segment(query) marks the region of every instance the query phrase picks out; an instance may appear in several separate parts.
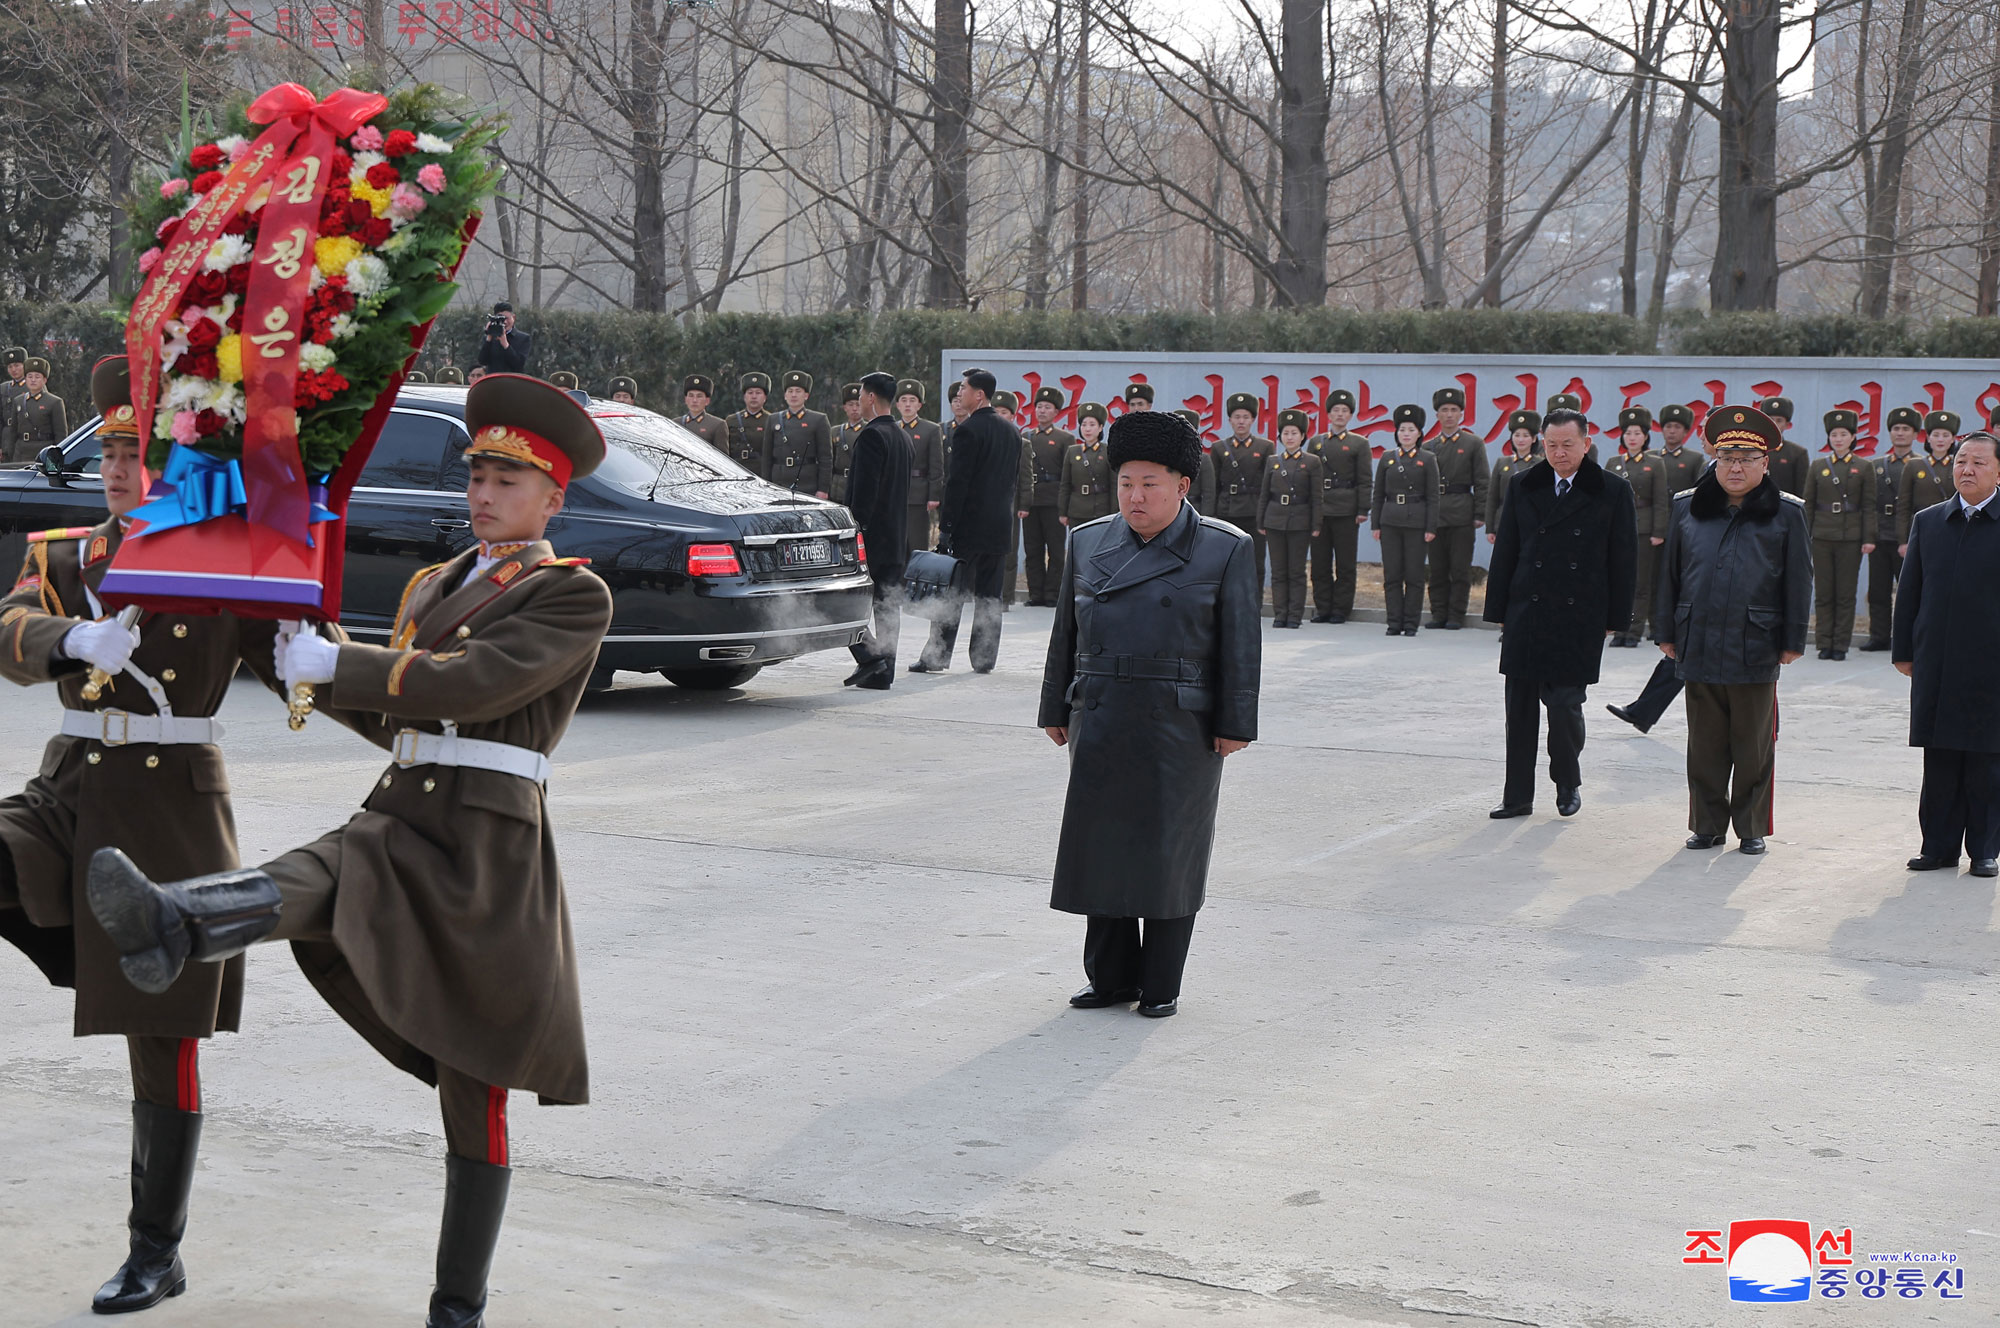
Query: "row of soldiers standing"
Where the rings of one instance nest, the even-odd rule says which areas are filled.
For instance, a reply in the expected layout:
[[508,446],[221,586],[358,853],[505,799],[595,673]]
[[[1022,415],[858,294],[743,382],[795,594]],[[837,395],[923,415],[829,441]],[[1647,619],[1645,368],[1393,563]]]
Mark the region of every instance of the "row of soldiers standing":
[[0,380],[0,463],[33,462],[43,448],[62,441],[69,431],[64,400],[46,389],[50,366],[44,358],[29,356],[24,348],[15,346],[2,351],[7,376]]

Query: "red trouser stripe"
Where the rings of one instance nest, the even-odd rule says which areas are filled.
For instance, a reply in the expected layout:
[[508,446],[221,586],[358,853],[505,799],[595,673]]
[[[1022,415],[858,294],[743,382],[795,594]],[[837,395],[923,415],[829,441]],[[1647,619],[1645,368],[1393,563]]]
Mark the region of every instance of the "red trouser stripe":
[[179,1110],[196,1114],[201,1110],[198,1059],[199,1039],[187,1038],[180,1041],[177,1058],[177,1103]]
[[488,1162],[493,1165],[506,1167],[509,1163],[506,1112],[508,1090],[502,1087],[488,1086],[489,1097],[487,1114]]

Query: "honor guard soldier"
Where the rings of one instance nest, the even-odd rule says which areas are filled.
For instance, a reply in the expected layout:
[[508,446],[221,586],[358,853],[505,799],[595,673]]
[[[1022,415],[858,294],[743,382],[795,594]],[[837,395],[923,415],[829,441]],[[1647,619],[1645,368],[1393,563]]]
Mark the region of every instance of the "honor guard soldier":
[[1054,424],[1065,399],[1060,388],[1040,387],[1034,397],[1035,423],[1023,432],[1023,456],[1017,496],[1018,509],[1023,526],[1029,606],[1053,607],[1062,576],[1065,537],[1062,523],[1061,490],[1063,464],[1076,436]]
[[23,391],[14,399],[12,436],[15,456],[22,460],[33,460],[43,448],[60,441],[69,433],[63,399],[45,389],[50,365],[41,357],[29,357],[26,362]]
[[[1566,409],[1584,413],[1582,398],[1578,393],[1554,393],[1547,399],[1546,410],[1550,412]],[[1593,462],[1598,462],[1599,456],[1597,444],[1593,433],[1587,452],[1588,458]]]
[[683,380],[684,413],[676,422],[726,455],[735,456],[733,423],[708,412],[714,393],[714,381],[705,374],[689,374]]
[[1140,383],[1130,383],[1123,389],[1122,396],[1127,413],[1143,410],[1155,409],[1156,391],[1150,384]]
[[851,468],[854,443],[867,422],[861,418],[861,384],[857,382],[844,385],[842,390],[843,420],[832,429],[829,451],[829,475],[826,491],[819,496],[838,502],[846,502],[848,474]]
[[1311,422],[1302,410],[1289,409],[1279,412],[1279,449],[1267,462],[1259,493],[1259,533],[1265,536],[1270,554],[1274,628],[1299,628],[1304,614],[1311,541],[1322,533],[1325,470],[1320,458],[1304,451],[1305,434]]
[[620,375],[612,378],[609,384],[609,398],[615,403],[627,405],[636,405],[636,382],[632,377]]
[[925,395],[923,383],[913,379],[901,379],[897,386],[897,407],[899,422],[910,447],[911,467],[907,503],[906,552],[933,548],[931,530],[932,516],[942,499],[944,482],[944,433],[938,423],[920,417]]
[[952,439],[956,428],[966,420],[970,413],[961,394],[962,382],[954,381],[947,392],[947,404],[951,419],[941,421],[941,449],[943,461],[942,471],[935,477],[939,487],[939,500],[942,501],[942,487],[948,480],[952,455]]
[[1659,519],[1665,474],[1650,450],[1652,415],[1646,407],[1628,407],[1620,412],[1620,452],[1605,469],[1624,478],[1634,495],[1637,548],[1637,569],[1635,598],[1629,631],[1612,636],[1609,645],[1635,648],[1644,636],[1650,609],[1651,595],[1659,548],[1664,542],[1664,525]]
[[1509,438],[1502,448],[1501,459],[1492,467],[1488,492],[1486,526],[1488,543],[1495,543],[1512,478],[1541,460],[1541,415],[1533,410],[1518,410],[1509,415]]
[[445,366],[439,370],[435,381],[440,385],[456,385],[463,386],[466,381],[465,374],[455,366]]
[[559,370],[550,374],[548,381],[555,386],[567,392],[574,392],[580,390],[580,379],[574,372],[566,370]]
[[1427,414],[1420,405],[1399,405],[1392,414],[1396,432],[1396,443],[1377,463],[1370,523],[1381,548],[1388,635],[1417,636],[1424,591],[1426,548],[1434,539],[1441,493],[1435,456],[1421,444]]
[[1252,393],[1235,393],[1224,401],[1231,433],[1215,445],[1212,454],[1217,479],[1216,516],[1252,535],[1258,595],[1262,600],[1267,542],[1259,527],[1258,503],[1265,467],[1276,449],[1274,443],[1253,433],[1259,401]]
[[774,420],[769,439],[769,470],[765,478],[796,493],[825,495],[828,490],[826,475],[830,469],[831,427],[825,414],[806,408],[814,379],[803,371],[795,370],[784,373],[780,382],[787,408]]
[[16,399],[25,391],[24,377],[27,355],[25,348],[16,346],[6,348],[3,354],[6,368],[6,378],[0,381],[0,462],[14,461],[13,416]]
[[243,962],[202,966],[150,995],[135,991],[119,971],[118,954],[86,901],[88,862],[100,846],[120,846],[147,869],[172,878],[236,864],[236,838],[216,711],[242,663],[275,688],[275,623],[148,612],[132,626],[107,618],[95,592],[120,545],[127,517],[145,500],[144,444],[130,399],[125,357],[101,360],[91,378],[107,519],[97,526],[32,534],[25,566],[0,607],[0,674],[17,684],[56,683],[64,716],[25,792],[0,802],[0,934],[27,953],[56,986],[74,988],[74,1033],[126,1036],[133,1083],[129,1258],[94,1296],[99,1314],[142,1310],[188,1287],[180,1254],[203,1121],[198,1060],[201,1039],[240,1027]]
[[1692,410],[1685,404],[1671,404],[1662,408],[1658,416],[1662,447],[1654,458],[1662,476],[1655,495],[1654,531],[1663,538],[1671,516],[1672,495],[1693,487],[1706,467],[1708,461],[1700,448],[1687,446],[1695,422]]
[[1812,541],[1818,659],[1844,661],[1852,639],[1859,577],[1863,559],[1874,547],[1872,536],[1878,522],[1877,473],[1874,466],[1854,453],[1859,418],[1853,410],[1836,409],[1823,416],[1831,455],[1814,460],[1809,471],[1804,502],[1806,522]]
[[[1019,577],[1012,569],[1021,566],[1021,519],[1016,513],[1009,518],[1010,544],[1006,559],[1007,571],[1003,573],[1001,601],[1005,612],[1015,603]],[[1021,430],[1017,415],[1019,399],[1013,392],[1001,390],[993,393],[989,399],[996,414],[1016,430],[1017,438]]]
[[1905,465],[1900,479],[1897,503],[1897,540],[1899,553],[1906,553],[1910,524],[1917,512],[1954,496],[1956,491],[1952,467],[1961,417],[1950,411],[1931,411],[1923,420],[1927,451],[1914,463]]
[[1801,445],[1791,440],[1789,435],[1793,425],[1793,402],[1784,396],[1772,396],[1759,401],[1758,409],[1777,424],[1784,436],[1779,446],[1772,452],[1769,463],[1769,475],[1782,491],[1803,500],[1807,476],[1811,466],[1811,454]]
[[1885,418],[1890,450],[1872,460],[1876,475],[1877,510],[1872,531],[1874,550],[1868,556],[1869,637],[1858,648],[1865,652],[1887,651],[1892,647],[1894,592],[1902,570],[1901,535],[1898,526],[1899,498],[1903,471],[1914,460],[1914,445],[1923,425],[1923,415],[1909,406],[1889,410]]
[[1318,534],[1311,541],[1311,581],[1315,623],[1343,623],[1352,612],[1357,573],[1359,527],[1366,519],[1371,505],[1373,459],[1372,446],[1365,436],[1348,430],[1356,400],[1347,389],[1336,389],[1328,395],[1326,409],[1328,431],[1306,441],[1305,450],[1322,464],[1322,508]]
[[1011,391],[1002,390],[994,392],[992,400],[995,411],[1019,433],[1021,428],[1021,422],[1018,415],[1019,397]]
[[[1191,485],[1187,501],[1194,506],[1197,513],[1206,516],[1215,515],[1217,498],[1216,470],[1212,453],[1204,442],[1201,458],[1198,464],[1199,473]],[[1201,428],[1198,414],[1190,409],[1181,408],[1172,412],[1196,431],[1198,442]]]
[[1117,511],[1117,501],[1103,436],[1108,420],[1107,408],[1093,402],[1078,406],[1079,439],[1067,449],[1062,469],[1058,497],[1061,524],[1071,529]]
[[546,1104],[585,1104],[589,1093],[576,953],[545,792],[552,753],[572,719],[611,621],[611,593],[578,559],[558,558],[543,535],[570,483],[600,465],[606,445],[584,407],[549,383],[521,374],[489,374],[466,395],[468,502],[477,544],[412,579],[386,645],[337,642],[307,631],[283,643],[281,673],[287,685],[317,684],[325,713],[393,754],[361,810],[342,827],[259,868],[154,884],[167,873],[105,848],[88,871],[91,910],[112,938],[131,984],[147,991],[263,939],[292,942],[294,960],[328,1003],[394,1066],[437,1087],[447,1143],[444,1206],[428,1324],[456,1328],[479,1326],[509,1188],[508,1091],[534,1093]]
[[1463,629],[1468,609],[1476,528],[1483,523],[1489,468],[1484,442],[1462,427],[1465,397],[1461,388],[1441,388],[1433,394],[1433,409],[1438,412],[1439,435],[1427,445],[1437,459],[1440,499],[1435,542],[1429,553],[1430,628]]
[[766,408],[771,381],[768,375],[761,372],[748,372],[739,377],[739,387],[743,408],[727,417],[727,454],[746,469],[762,478],[768,478],[770,445],[774,418]]
[[428,375],[422,371],[413,369],[407,372],[404,377],[404,383],[427,384],[431,381]]

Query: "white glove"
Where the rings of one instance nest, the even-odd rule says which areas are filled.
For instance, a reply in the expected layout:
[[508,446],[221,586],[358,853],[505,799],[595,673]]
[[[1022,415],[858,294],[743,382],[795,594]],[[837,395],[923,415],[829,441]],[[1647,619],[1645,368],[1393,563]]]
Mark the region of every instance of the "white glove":
[[337,645],[313,633],[302,633],[293,637],[285,647],[279,663],[280,676],[288,688],[301,683],[314,684],[328,683],[334,680],[339,649]]
[[61,642],[62,653],[71,659],[83,661],[108,674],[117,675],[123,670],[140,642],[140,633],[136,627],[128,628],[111,619],[78,623],[66,633]]

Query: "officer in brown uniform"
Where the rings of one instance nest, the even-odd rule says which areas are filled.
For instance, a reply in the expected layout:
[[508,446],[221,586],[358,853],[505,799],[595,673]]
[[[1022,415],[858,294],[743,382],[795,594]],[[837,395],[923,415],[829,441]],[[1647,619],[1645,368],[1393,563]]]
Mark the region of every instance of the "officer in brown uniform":
[[1693,411],[1685,404],[1671,404],[1662,408],[1658,417],[1662,446],[1654,460],[1661,477],[1655,489],[1653,530],[1662,537],[1671,518],[1671,503],[1674,495],[1693,487],[1707,466],[1707,459],[1700,447],[1687,445],[1694,426]]
[[1653,578],[1660,546],[1664,544],[1663,526],[1658,517],[1664,474],[1650,450],[1652,415],[1646,407],[1628,407],[1620,412],[1621,451],[1605,469],[1624,478],[1633,492],[1637,546],[1637,573],[1635,599],[1629,631],[1612,636],[1609,645],[1636,648],[1644,634],[1651,603]]
[[1897,540],[1899,553],[1906,554],[1910,525],[1917,512],[1954,496],[1956,492],[1953,470],[1953,461],[1961,420],[1956,413],[1941,410],[1929,412],[1923,420],[1927,451],[1917,461],[1905,465],[1900,479],[1897,503]]
[[1327,397],[1328,432],[1309,438],[1304,450],[1320,460],[1322,467],[1322,510],[1319,534],[1312,540],[1310,561],[1315,623],[1343,623],[1352,612],[1356,583],[1359,527],[1366,520],[1371,504],[1373,453],[1369,439],[1348,429],[1355,403],[1352,392],[1336,388]]
[[631,376],[613,376],[609,384],[609,397],[615,404],[636,405],[636,382]]
[[712,378],[701,374],[690,374],[683,379],[684,412],[676,422],[724,454],[733,456],[733,431],[728,421],[708,411],[713,399],[714,385]]
[[829,452],[829,481],[825,492],[818,496],[838,502],[846,502],[847,480],[852,461],[854,443],[866,423],[861,417],[861,384],[857,382],[844,385],[842,392],[844,419],[832,429]]
[[1396,445],[1381,456],[1376,467],[1370,525],[1381,547],[1388,635],[1417,636],[1422,603],[1427,546],[1434,540],[1440,495],[1437,459],[1421,442],[1427,418],[1423,407],[1405,403],[1391,413],[1396,427]]
[[1804,498],[1805,519],[1812,541],[1818,659],[1844,661],[1852,638],[1859,576],[1863,559],[1874,547],[1871,536],[1878,522],[1877,475],[1874,466],[1854,453],[1859,418],[1853,410],[1836,409],[1823,416],[1831,455],[1816,459],[1810,467]]
[[1108,417],[1105,406],[1086,402],[1078,407],[1079,440],[1068,448],[1062,468],[1058,502],[1062,525],[1071,529],[1117,511],[1117,500],[1103,436]]
[[45,359],[30,356],[26,362],[23,389],[14,401],[12,441],[15,458],[22,460],[33,460],[43,448],[62,440],[69,432],[63,399],[45,389],[50,367]]
[[[1021,565],[1021,523],[1017,507],[1009,517],[1010,541],[1003,572],[1001,600],[1004,612],[1010,610],[1016,598],[1019,577],[1015,569]],[[1017,414],[1019,399],[1013,392],[1003,390],[994,392],[989,399],[997,416],[1014,428],[1018,438],[1020,426]]]
[[906,551],[929,550],[933,545],[931,530],[932,516],[943,496],[944,474],[944,434],[938,423],[920,417],[925,395],[923,384],[913,379],[903,379],[898,382],[897,407],[900,425],[909,444],[911,465],[907,503]]
[[91,375],[108,519],[95,527],[48,531],[32,536],[23,570],[0,606],[0,674],[18,684],[57,683],[64,717],[26,791],[0,802],[0,932],[40,966],[53,984],[75,989],[74,1033],[125,1035],[134,1087],[128,1260],[94,1297],[100,1314],[140,1310],[184,1291],[188,1280],[179,1255],[203,1122],[198,1061],[200,1040],[239,1027],[243,982],[241,960],[189,972],[157,994],[137,993],[119,973],[117,949],[92,917],[84,897],[90,855],[105,844],[122,847],[150,871],[174,877],[236,863],[236,840],[218,723],[213,717],[241,663],[275,686],[274,625],[217,615],[141,614],[134,628],[106,618],[95,593],[119,546],[127,518],[143,501],[145,447],[129,397],[125,357],[102,360]]
[[1319,458],[1304,451],[1305,434],[1311,420],[1302,410],[1290,409],[1279,412],[1279,450],[1267,461],[1259,496],[1259,533],[1265,537],[1270,551],[1274,628],[1299,628],[1304,614],[1311,540],[1322,533],[1325,469]]
[[1913,447],[1924,420],[1921,413],[1906,405],[1889,410],[1885,418],[1890,450],[1872,460],[1876,475],[1876,512],[1873,531],[1874,547],[1868,558],[1869,638],[1858,647],[1865,652],[1887,651],[1892,647],[1894,591],[1902,569],[1901,536],[1898,527],[1898,504],[1903,471],[1913,458]]
[[1540,436],[1542,421],[1540,414],[1530,410],[1518,410],[1509,415],[1509,439],[1503,446],[1501,459],[1493,465],[1488,491],[1486,521],[1487,539],[1490,544],[1495,542],[1506,503],[1508,488],[1516,474],[1541,460]]
[[726,423],[726,452],[737,463],[760,477],[768,478],[770,442],[774,418],[765,408],[771,383],[769,376],[760,372],[749,372],[739,378],[739,388],[744,407],[728,417]]
[[1068,451],[1076,437],[1053,423],[1064,402],[1062,390],[1054,387],[1039,387],[1034,398],[1035,425],[1023,431],[1023,454],[1017,493],[1017,508],[1023,531],[1029,606],[1054,606],[1061,578],[1065,540],[1060,502],[1061,472]]
[[1759,402],[1758,409],[1777,423],[1784,436],[1778,448],[1772,453],[1769,464],[1769,474],[1774,483],[1784,492],[1803,499],[1807,476],[1811,466],[1811,456],[1806,448],[1791,439],[1794,408],[1791,399],[1774,395]]
[[769,468],[764,478],[796,493],[824,494],[828,487],[825,477],[831,468],[831,426],[825,414],[806,408],[814,380],[801,370],[786,372],[780,380],[787,408],[773,419],[768,444]]
[[0,356],[5,358],[6,377],[0,380],[0,462],[10,462],[15,460],[13,448],[13,409],[16,398],[25,390],[23,381],[27,356],[25,347],[6,347]]
[[468,499],[477,545],[412,579],[387,645],[336,642],[305,632],[285,643],[281,672],[289,685],[317,684],[326,713],[393,755],[360,812],[342,827],[257,869],[157,885],[114,849],[98,851],[89,870],[90,908],[118,946],[127,978],[146,990],[265,937],[291,941],[299,965],[330,1005],[394,1065],[438,1088],[447,1142],[445,1202],[429,1328],[474,1328],[483,1321],[487,1278],[509,1191],[508,1090],[535,1092],[546,1105],[586,1103],[588,1079],[573,936],[544,793],[552,752],[574,715],[612,616],[608,587],[575,559],[557,558],[543,534],[571,481],[599,465],[606,447],[589,415],[567,395],[528,375],[488,374],[466,396]]
[[1435,544],[1429,551],[1430,628],[1463,629],[1468,611],[1476,529],[1482,524],[1490,469],[1484,442],[1463,427],[1464,391],[1453,387],[1436,390],[1432,403],[1439,416],[1439,435],[1426,445],[1437,459],[1440,497]]
[[1258,597],[1263,595],[1266,539],[1258,527],[1258,503],[1265,468],[1276,447],[1273,443],[1252,433],[1259,401],[1253,394],[1236,392],[1226,399],[1226,409],[1232,433],[1215,444],[1211,454],[1216,473],[1215,516],[1252,535]]

